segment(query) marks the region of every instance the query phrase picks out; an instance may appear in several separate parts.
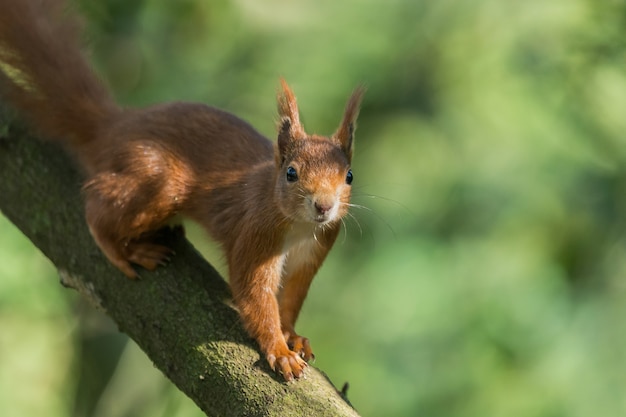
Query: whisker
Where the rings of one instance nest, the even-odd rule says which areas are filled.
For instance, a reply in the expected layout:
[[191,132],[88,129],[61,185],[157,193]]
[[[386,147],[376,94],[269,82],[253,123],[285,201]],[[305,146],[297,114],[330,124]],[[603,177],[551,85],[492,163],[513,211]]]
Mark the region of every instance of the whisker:
[[358,198],[362,197],[372,199],[382,200],[384,201],[393,203],[405,210],[409,214],[414,216],[415,214],[409,207],[402,203],[396,200],[389,198],[377,195],[365,193],[354,193],[352,197],[353,198]]
[[[357,226],[359,230],[360,236],[362,239],[363,235],[363,230],[358,220],[352,213],[348,212],[347,211],[347,216],[348,216],[354,221]],[[345,222],[344,225],[345,227]],[[347,230],[346,233],[347,235]],[[343,219],[342,220],[343,222]]]
[[355,208],[362,209],[369,211],[373,211],[374,210],[366,206],[349,203],[343,203],[349,207]]
[[340,220],[342,224],[344,233],[343,234],[343,238],[341,244],[342,245],[344,245],[347,239],[347,227],[344,218],[340,218]]
[[[379,221],[381,221],[392,234],[395,240],[397,239],[397,235],[391,224],[373,209],[362,205],[350,203],[341,203],[351,208],[361,209],[373,214]],[[358,220],[356,218],[352,213],[348,212],[348,213],[358,224]],[[375,195],[370,197],[376,197]],[[360,230],[361,228],[359,223]]]

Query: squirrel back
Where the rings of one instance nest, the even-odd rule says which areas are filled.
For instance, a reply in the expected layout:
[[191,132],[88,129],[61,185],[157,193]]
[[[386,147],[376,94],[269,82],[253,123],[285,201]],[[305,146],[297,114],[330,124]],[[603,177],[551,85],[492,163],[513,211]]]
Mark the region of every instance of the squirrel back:
[[95,137],[100,125],[119,110],[107,89],[91,69],[81,50],[80,19],[74,14],[67,12],[67,4],[61,0],[0,0],[0,90],[3,96],[26,117],[29,122],[48,138],[64,142],[72,147],[79,146]]

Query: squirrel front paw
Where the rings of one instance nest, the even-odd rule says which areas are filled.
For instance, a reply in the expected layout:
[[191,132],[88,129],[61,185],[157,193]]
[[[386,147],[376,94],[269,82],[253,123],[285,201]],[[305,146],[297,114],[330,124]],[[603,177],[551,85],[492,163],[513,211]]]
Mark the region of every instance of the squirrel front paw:
[[286,381],[291,381],[304,375],[304,369],[309,365],[300,356],[299,354],[290,350],[285,346],[283,349],[279,348],[267,354],[267,360],[271,368],[276,372],[283,375]]
[[312,351],[309,340],[308,338],[297,335],[297,334],[286,331],[284,334],[285,339],[290,350],[294,352],[307,362],[315,360],[315,356]]

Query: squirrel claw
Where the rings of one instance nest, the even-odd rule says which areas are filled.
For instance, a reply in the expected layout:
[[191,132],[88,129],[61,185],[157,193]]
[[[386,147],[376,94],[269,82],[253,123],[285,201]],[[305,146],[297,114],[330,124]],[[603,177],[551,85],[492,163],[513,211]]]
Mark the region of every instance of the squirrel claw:
[[286,382],[290,382],[296,379],[298,379],[304,376],[304,370],[308,365],[298,354],[287,349],[285,353],[282,352],[274,354],[268,354],[266,358],[271,368],[276,372],[282,375]]
[[273,371],[276,371],[276,366],[275,368],[276,363],[276,359],[275,355],[271,354],[266,358],[270,367]]

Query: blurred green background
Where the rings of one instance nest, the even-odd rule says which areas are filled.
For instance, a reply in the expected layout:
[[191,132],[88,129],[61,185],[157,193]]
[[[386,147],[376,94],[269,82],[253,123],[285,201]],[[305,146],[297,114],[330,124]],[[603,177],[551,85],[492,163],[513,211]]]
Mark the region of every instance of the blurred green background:
[[[205,102],[235,112],[270,137],[275,137],[275,96],[279,76],[284,76],[296,91],[307,130],[328,134],[336,128],[349,93],[358,82],[369,86],[358,126],[353,202],[368,208],[357,209],[312,287],[298,326],[312,341],[319,367],[338,385],[350,382],[349,396],[363,416],[404,416],[613,417],[626,415],[626,67],[626,2],[622,0],[441,0],[339,1],[111,0],[95,2],[83,1],[80,9],[88,16],[87,35],[94,63],[126,106],[181,99]],[[73,292],[61,288],[52,265],[5,219],[0,217],[0,407],[7,416],[201,416],[199,409],[165,380],[144,355],[105,318],[84,305]],[[222,259],[200,232],[189,227],[190,238],[224,271]]]

